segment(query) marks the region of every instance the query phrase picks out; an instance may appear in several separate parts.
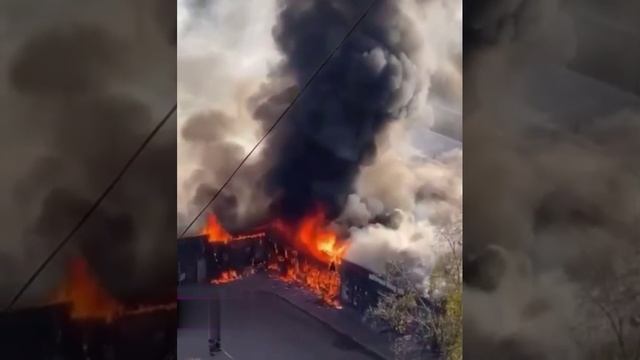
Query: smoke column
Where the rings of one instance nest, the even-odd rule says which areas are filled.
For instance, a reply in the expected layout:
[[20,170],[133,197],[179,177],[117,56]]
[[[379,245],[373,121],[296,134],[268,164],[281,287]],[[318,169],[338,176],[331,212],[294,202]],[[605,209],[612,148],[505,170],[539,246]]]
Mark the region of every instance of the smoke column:
[[[287,118],[287,128],[281,130],[280,142],[271,149],[276,160],[268,174],[268,192],[278,194],[275,206],[286,216],[300,216],[320,202],[334,218],[341,211],[361,165],[375,156],[375,137],[390,122],[402,116],[425,101],[426,84],[421,84],[418,70],[410,57],[417,40],[407,29],[392,26],[395,22],[409,21],[393,3],[381,1],[372,11],[319,76]],[[284,2],[286,7],[280,15],[274,34],[276,42],[286,59],[284,66],[299,87],[305,82],[367,6],[367,1],[342,2],[330,1]],[[395,37],[389,32],[393,29]]]

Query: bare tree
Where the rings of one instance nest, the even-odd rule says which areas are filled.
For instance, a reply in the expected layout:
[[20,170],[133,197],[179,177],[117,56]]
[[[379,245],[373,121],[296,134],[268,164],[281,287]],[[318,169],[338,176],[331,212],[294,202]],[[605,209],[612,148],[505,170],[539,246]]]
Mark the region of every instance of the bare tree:
[[370,314],[374,317],[382,320],[391,326],[395,332],[399,335],[394,344],[394,352],[400,360],[414,355],[417,347],[423,353],[430,352],[439,354],[446,359],[458,360],[462,358],[462,228],[461,221],[456,221],[439,232],[440,240],[446,243],[449,250],[442,255],[432,271],[428,289],[420,289],[409,275],[409,270],[399,262],[389,263],[386,272],[387,280],[396,291],[383,295],[375,308],[371,309]]
[[430,297],[438,305],[430,317],[430,329],[443,353],[445,359],[457,360],[462,358],[462,219],[458,219],[448,226],[441,229],[439,233],[440,239],[448,244],[450,250],[444,254],[434,268],[431,275],[429,293]]
[[583,336],[583,340],[590,345],[598,344],[595,357],[622,360],[640,360],[640,260],[640,249],[617,259],[617,263],[611,268],[606,270],[594,267],[590,284],[584,286],[583,291],[585,301],[583,305],[587,316],[586,336]]

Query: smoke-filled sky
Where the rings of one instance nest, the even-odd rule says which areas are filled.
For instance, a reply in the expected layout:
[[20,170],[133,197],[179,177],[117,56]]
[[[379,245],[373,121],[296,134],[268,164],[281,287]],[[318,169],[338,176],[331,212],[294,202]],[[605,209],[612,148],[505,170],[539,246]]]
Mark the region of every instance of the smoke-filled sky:
[[[321,204],[352,241],[351,259],[380,271],[384,262],[402,255],[416,261],[416,272],[424,275],[432,265],[440,248],[435,229],[459,219],[461,207],[461,2],[404,0],[379,2],[290,113],[235,178],[212,208],[228,229],[243,228],[269,216],[300,217],[315,204]],[[179,231],[211,196],[248,151],[366,8],[368,1],[217,1],[210,2],[180,1],[178,7],[178,34],[179,162],[178,191]]]
[[[614,8],[624,2],[599,4],[611,13],[595,12],[588,2],[497,0],[482,2],[471,2],[465,9],[465,178],[464,249],[465,263],[464,314],[465,354],[478,359],[579,359],[638,358],[640,334],[638,324],[640,269],[637,264],[640,245],[637,234],[640,222],[638,182],[639,99],[609,84],[590,78],[631,62],[632,51],[620,51],[622,57],[605,55],[601,41],[590,35],[596,33],[623,47],[637,47],[637,41],[625,43],[616,35],[620,28],[610,26]],[[601,71],[575,73],[573,69],[585,69],[590,62]],[[618,9],[618,14],[633,10],[630,6]]]
[[[169,0],[146,0],[133,3],[126,1],[79,3],[71,1],[46,2],[35,6],[29,1],[4,1],[0,9],[0,53],[0,101],[4,116],[0,126],[0,140],[4,147],[0,159],[2,169],[0,211],[4,236],[0,250],[0,301],[4,305],[49,253],[89,208],[152,128],[174,103],[175,89],[175,9]],[[77,235],[42,274],[19,305],[35,302],[48,301],[54,288],[63,280],[65,263],[72,257],[83,257],[106,289],[119,298],[157,290],[173,291],[175,248],[173,238],[174,197],[175,122],[169,121],[110,195]]]

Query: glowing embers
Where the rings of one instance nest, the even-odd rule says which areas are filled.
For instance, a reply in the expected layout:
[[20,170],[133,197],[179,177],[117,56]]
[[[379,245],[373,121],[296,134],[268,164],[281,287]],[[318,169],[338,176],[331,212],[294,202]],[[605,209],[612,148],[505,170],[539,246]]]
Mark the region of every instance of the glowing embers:
[[[298,221],[292,222],[277,220],[271,222],[261,229],[269,229],[271,235],[275,235],[277,242],[266,238],[266,232],[256,232],[232,237],[219,223],[213,215],[209,216],[205,233],[208,237],[210,243],[224,242],[226,245],[231,240],[255,239],[269,255],[266,262],[258,262],[244,270],[252,272],[263,269],[271,276],[291,284],[296,284],[306,288],[329,306],[339,307],[340,281],[339,267],[347,248],[347,243],[339,238],[337,232],[330,227],[324,212],[319,208]],[[210,282],[213,284],[225,284],[239,279],[243,277],[237,270],[226,270]],[[281,239],[286,246],[279,245]]]
[[169,311],[177,309],[177,303],[167,303],[169,304],[147,305],[138,305],[137,307],[125,310],[122,316],[132,316],[144,314],[152,313],[160,311]]
[[327,264],[312,257],[307,257],[299,253],[295,250],[291,251],[281,248],[274,244],[274,249],[266,263],[261,263],[251,267],[246,268],[242,273],[235,270],[228,270],[224,271],[218,276],[210,281],[211,284],[218,285],[226,284],[240,279],[251,274],[264,271],[271,277],[290,284],[298,285],[308,290],[325,303],[336,308],[340,308],[339,301],[340,288],[341,282],[338,270],[334,263]]
[[285,282],[292,284],[298,284],[310,291],[325,303],[336,308],[340,308],[339,299],[341,281],[340,275],[334,266],[329,266],[313,261],[309,261],[300,258],[296,252],[292,252],[292,254],[285,257],[278,256],[276,261],[269,263],[268,268],[271,275],[276,277]]
[[70,307],[70,317],[75,320],[98,321],[103,321],[109,323],[120,317],[136,315],[153,312],[171,310],[177,308],[175,303],[156,305],[139,305],[133,308],[127,308],[111,296],[99,283],[83,258],[75,258],[69,262],[65,279],[63,283],[55,292],[53,298],[53,303],[67,303]]
[[215,214],[209,213],[207,217],[206,225],[204,227],[201,232],[202,235],[206,235],[209,243],[227,243],[230,241],[250,239],[258,239],[263,238],[267,234],[264,232],[259,232],[244,234],[233,236],[224,228],[217,218]]
[[232,237],[232,240],[237,240],[256,239],[261,239],[265,237],[267,233],[263,232],[257,232],[255,233],[243,234],[236,236]]
[[221,273],[221,274],[218,278],[211,280],[211,284],[223,284],[231,282],[241,278],[241,276],[234,270],[229,270]]

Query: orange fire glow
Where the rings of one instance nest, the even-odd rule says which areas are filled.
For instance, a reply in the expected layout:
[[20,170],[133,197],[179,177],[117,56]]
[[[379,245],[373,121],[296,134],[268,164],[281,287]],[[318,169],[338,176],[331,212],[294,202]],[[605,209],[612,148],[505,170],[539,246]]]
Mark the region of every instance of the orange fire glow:
[[[300,264],[296,263],[286,269],[285,273],[278,275],[280,279],[288,283],[295,284],[301,284],[322,300],[327,304],[340,309],[338,298],[340,290],[340,276],[337,271],[333,271],[328,268],[324,268],[306,263]],[[268,269],[279,271],[280,267],[277,265],[270,265]]]
[[332,263],[339,265],[347,249],[347,244],[340,241],[336,232],[328,227],[326,217],[324,211],[318,209],[303,218],[299,224],[291,226],[280,220],[274,221],[274,228],[294,242],[299,243],[317,259],[329,264]]
[[104,321],[109,323],[119,317],[132,315],[136,315],[166,310],[171,310],[177,308],[175,303],[155,305],[140,305],[132,309],[128,309],[111,296],[99,283],[91,272],[87,263],[83,258],[76,258],[69,262],[65,280],[61,287],[56,291],[53,297],[53,303],[68,303],[70,306],[70,318],[77,320],[83,320]]
[[[296,225],[290,225],[280,220],[274,222],[273,227],[295,244],[299,244],[316,259],[324,263],[326,267],[321,266],[307,262],[299,263],[297,256],[291,256],[285,251],[283,259],[276,259],[280,262],[287,262],[285,274],[280,274],[281,279],[290,283],[301,283],[328,304],[339,308],[338,298],[340,290],[340,276],[337,270],[347,249],[347,243],[340,240],[337,233],[328,227],[325,213],[319,209],[306,216]],[[281,269],[278,264],[269,264],[269,270]]]
[[202,232],[203,235],[207,235],[209,243],[219,242],[223,242],[225,243],[232,239],[231,235],[225,230],[219,222],[217,218],[214,214],[208,214],[206,224]]
[[103,320],[109,322],[124,312],[124,307],[120,304],[103,289],[95,279],[84,259],[80,258],[75,258],[69,264],[66,280],[54,295],[54,303],[69,303],[71,307],[71,319]]
[[160,311],[167,311],[177,309],[177,303],[168,303],[170,304],[148,305],[141,305],[135,308],[126,310],[124,314],[127,315],[137,315],[150,313]]
[[231,282],[240,278],[239,274],[234,270],[224,271],[217,279],[210,280],[212,284],[223,284]]
[[[273,221],[267,226],[285,238],[298,249],[310,255],[320,262],[301,261],[296,251],[288,252],[287,250],[270,260],[267,265],[268,271],[287,283],[303,285],[305,287],[326,303],[339,308],[340,275],[337,270],[347,249],[347,243],[341,240],[336,232],[329,227],[324,211],[319,208],[304,217],[301,221],[294,223],[278,220]],[[266,232],[259,232],[236,236],[232,236],[224,229],[213,215],[209,215],[207,225],[202,232],[208,236],[209,242],[226,242],[234,240],[260,238],[265,236]],[[217,279],[210,280],[212,284],[224,284],[242,278],[235,270],[224,271]]]
[[255,239],[263,238],[266,234],[265,232],[256,232],[258,233],[240,234],[242,235],[233,236],[232,239],[233,240]]

